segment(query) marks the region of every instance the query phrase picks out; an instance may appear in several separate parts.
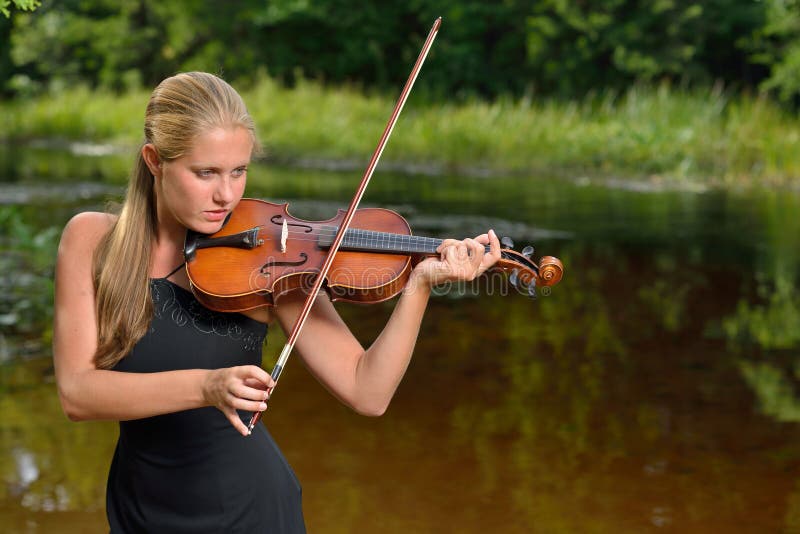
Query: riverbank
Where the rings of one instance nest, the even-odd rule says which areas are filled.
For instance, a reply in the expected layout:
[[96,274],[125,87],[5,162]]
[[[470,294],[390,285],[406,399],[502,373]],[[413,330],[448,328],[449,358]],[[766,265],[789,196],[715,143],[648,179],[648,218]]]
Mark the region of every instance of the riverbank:
[[[710,185],[756,185],[797,187],[800,183],[800,120],[794,115],[764,98],[730,95],[721,90],[681,90],[665,87],[653,88],[637,87],[621,95],[606,93],[575,102],[501,99],[495,102],[427,103],[412,93],[383,156],[383,164],[398,169],[429,172],[514,172],[613,176],[626,179]],[[240,88],[258,126],[266,157],[282,163],[307,165],[361,167],[371,154],[393,106],[395,95],[367,95],[352,88],[325,88],[314,82],[303,82],[289,90],[263,77],[256,85]],[[9,143],[48,139],[110,143],[125,150],[140,142],[142,117],[149,92],[138,91],[117,95],[102,90],[73,89],[49,97],[0,103],[0,140]]]

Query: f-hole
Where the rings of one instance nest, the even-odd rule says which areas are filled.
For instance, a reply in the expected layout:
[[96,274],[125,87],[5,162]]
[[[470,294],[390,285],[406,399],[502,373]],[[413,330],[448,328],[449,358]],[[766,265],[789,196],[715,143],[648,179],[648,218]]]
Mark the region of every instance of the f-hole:
[[[287,226],[292,226],[300,228],[306,233],[310,233],[313,231],[313,227],[307,224],[287,222]],[[283,225],[284,220],[282,215],[275,215],[269,220],[274,224],[279,225]]]

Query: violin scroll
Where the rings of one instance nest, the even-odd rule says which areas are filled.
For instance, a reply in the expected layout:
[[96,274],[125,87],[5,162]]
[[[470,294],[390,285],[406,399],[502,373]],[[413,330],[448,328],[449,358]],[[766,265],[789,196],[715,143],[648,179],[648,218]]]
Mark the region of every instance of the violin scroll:
[[563,275],[563,264],[558,258],[551,256],[543,256],[539,262],[539,275],[540,285],[547,286],[552,286],[558,283],[561,279]]
[[536,298],[536,285],[546,287],[553,286],[559,282],[563,275],[563,264],[558,258],[551,256],[543,256],[537,264],[532,257],[534,249],[530,246],[526,246],[521,253],[509,248],[502,248],[501,257],[492,269],[502,271],[509,274],[509,282],[517,289],[528,294],[531,298]]

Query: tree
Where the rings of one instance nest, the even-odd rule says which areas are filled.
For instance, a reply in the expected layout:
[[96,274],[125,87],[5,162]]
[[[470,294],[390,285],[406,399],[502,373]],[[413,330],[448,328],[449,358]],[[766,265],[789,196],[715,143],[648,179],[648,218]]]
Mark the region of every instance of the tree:
[[10,11],[9,7],[12,3],[17,9],[24,11],[33,11],[41,4],[41,0],[0,0],[0,11],[6,18],[10,18]]
[[779,99],[786,102],[797,102],[800,95],[800,0],[766,0],[766,21],[755,33],[750,45],[753,52],[752,60],[769,68],[769,76],[761,85],[762,89],[776,92]]

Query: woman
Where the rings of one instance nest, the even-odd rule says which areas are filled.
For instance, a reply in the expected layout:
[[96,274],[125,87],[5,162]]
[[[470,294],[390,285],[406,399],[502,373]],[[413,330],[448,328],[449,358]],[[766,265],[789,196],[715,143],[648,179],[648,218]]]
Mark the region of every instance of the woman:
[[[306,296],[299,291],[282,296],[274,307],[227,315],[205,309],[192,296],[183,266],[183,241],[187,228],[204,234],[217,232],[243,195],[250,156],[257,147],[254,125],[239,95],[228,84],[209,73],[183,73],[164,80],[152,94],[146,110],[143,145],[119,216],[89,212],[76,215],[63,230],[56,271],[54,354],[59,395],[65,414],[73,420],[120,420],[120,435],[109,475],[107,491],[107,513],[112,532],[304,532],[299,483],[263,424],[249,436],[243,416],[266,409],[267,390],[274,382],[261,367],[261,348],[268,324],[278,322],[285,331],[292,326]],[[365,351],[323,294],[318,298],[295,349],[313,375],[342,402],[361,414],[377,416],[385,411],[409,363],[431,287],[446,280],[470,280],[498,261],[500,245],[493,231],[473,239],[443,241],[439,257],[419,262],[380,337]]]

